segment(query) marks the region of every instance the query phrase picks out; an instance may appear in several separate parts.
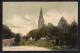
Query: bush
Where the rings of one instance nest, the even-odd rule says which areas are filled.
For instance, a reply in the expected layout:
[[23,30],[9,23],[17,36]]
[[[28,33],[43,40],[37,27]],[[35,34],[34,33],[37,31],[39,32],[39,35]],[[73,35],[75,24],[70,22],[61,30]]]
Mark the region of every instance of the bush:
[[20,45],[26,45],[26,41],[23,39],[22,39],[19,44]]
[[29,40],[25,42],[27,43],[25,44],[30,45],[34,45],[35,41],[36,40]]
[[14,43],[20,43],[21,39],[20,35],[18,33],[15,37],[14,41],[16,42]]
[[43,47],[47,47],[48,48],[53,47],[53,43],[52,45],[53,40],[39,40],[35,42],[34,45],[36,46]]

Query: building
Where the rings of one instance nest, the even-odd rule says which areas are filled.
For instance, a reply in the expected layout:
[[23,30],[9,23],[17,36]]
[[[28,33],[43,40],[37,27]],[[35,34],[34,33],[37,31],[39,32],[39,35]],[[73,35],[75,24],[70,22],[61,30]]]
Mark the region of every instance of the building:
[[2,45],[3,47],[8,46],[10,46],[13,42],[14,44],[14,39],[16,38],[11,38],[9,39],[3,39],[2,41]]
[[39,18],[38,23],[38,28],[42,27],[44,25],[44,21],[42,9],[41,7]]

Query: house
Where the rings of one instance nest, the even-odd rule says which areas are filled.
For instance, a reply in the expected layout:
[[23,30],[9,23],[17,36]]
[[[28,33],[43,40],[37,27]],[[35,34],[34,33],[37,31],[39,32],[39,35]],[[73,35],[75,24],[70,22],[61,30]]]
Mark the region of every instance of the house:
[[16,38],[11,38],[9,39],[3,39],[2,42],[2,46],[10,46],[13,42],[14,44],[14,39]]

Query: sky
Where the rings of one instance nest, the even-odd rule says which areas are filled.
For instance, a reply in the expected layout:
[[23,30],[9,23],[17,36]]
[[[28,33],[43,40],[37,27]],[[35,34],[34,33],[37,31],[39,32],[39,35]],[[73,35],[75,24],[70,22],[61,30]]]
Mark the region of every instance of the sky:
[[62,16],[67,20],[68,24],[71,24],[75,17],[75,20],[78,24],[78,2],[3,2],[3,22],[2,23],[6,25],[10,28],[12,32],[17,33],[21,33],[22,35],[26,35],[30,30],[38,28],[38,21],[40,13],[40,10],[42,6],[43,16],[46,26],[48,23],[51,23],[55,26],[57,26],[59,22],[59,20],[60,20]]

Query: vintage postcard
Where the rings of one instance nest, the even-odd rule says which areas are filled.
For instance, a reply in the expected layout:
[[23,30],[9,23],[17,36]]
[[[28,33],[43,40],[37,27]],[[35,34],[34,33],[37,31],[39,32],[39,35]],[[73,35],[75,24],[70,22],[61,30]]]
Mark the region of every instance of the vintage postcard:
[[78,51],[78,2],[3,2],[2,6],[3,8],[3,16],[2,20],[3,18],[2,26],[3,30],[2,28],[2,51]]

